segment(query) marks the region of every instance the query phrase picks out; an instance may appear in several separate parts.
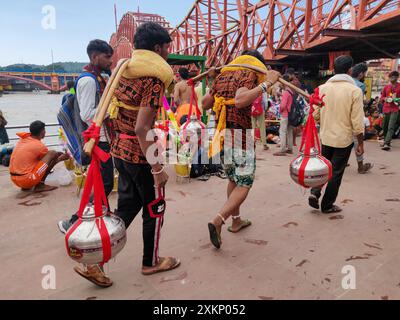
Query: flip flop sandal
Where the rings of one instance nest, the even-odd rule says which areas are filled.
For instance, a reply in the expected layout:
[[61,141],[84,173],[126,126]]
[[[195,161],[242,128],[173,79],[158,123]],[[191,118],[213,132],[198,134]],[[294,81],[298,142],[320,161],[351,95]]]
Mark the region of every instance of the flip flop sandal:
[[113,284],[113,283],[110,279],[109,281],[111,282],[102,282],[98,281],[95,277],[91,276],[88,272],[83,270],[78,267],[74,267],[74,271],[82,277],[96,285],[102,288],[107,288],[112,286]]
[[312,208],[317,209],[321,208],[320,207],[319,205],[319,201],[318,199],[315,195],[311,195],[309,198],[309,204]]
[[228,177],[225,172],[219,171],[221,172],[218,172],[217,176],[222,179],[227,179]]
[[[215,225],[209,222],[208,227],[210,235],[210,240],[212,244],[213,244],[215,248],[220,249],[221,247],[222,242],[221,235],[219,234]],[[221,219],[223,223],[224,225],[225,223],[225,219],[220,215],[218,215]]]
[[373,167],[373,164],[369,163],[365,163],[367,164],[364,164],[364,166],[362,170],[358,170],[358,173],[361,174],[365,174],[369,172]]
[[322,213],[326,214],[337,213],[342,212],[342,209],[339,207],[335,205],[333,205],[332,208],[331,208],[327,210],[323,210]]
[[237,233],[246,228],[250,227],[252,224],[252,222],[248,220],[243,220],[238,230],[234,230],[233,231],[232,226],[228,227],[228,231],[232,233]]
[[211,176],[209,175],[204,175],[198,178],[197,179],[197,180],[202,181],[208,181],[209,180]]
[[146,276],[153,275],[158,273],[170,271],[175,269],[180,266],[181,262],[178,259],[170,257],[168,258],[160,258],[160,262],[157,267],[156,265],[153,270],[153,268],[152,268],[147,271],[146,270],[142,270],[142,274]]
[[216,227],[211,223],[209,223],[208,226],[209,231],[210,235],[210,240],[212,244],[213,244],[215,248],[220,249],[221,247],[221,238],[217,231]]

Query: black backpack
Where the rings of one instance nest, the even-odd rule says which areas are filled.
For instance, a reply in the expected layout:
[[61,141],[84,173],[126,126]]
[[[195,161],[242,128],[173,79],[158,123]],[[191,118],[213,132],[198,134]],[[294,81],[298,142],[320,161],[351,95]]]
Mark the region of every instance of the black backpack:
[[296,127],[300,126],[303,122],[305,116],[304,107],[304,100],[297,95],[299,94],[293,94],[292,96],[293,100],[292,104],[291,109],[288,115],[288,119],[289,125],[293,126],[291,127]]
[[204,152],[207,152],[202,148],[200,148],[193,159],[198,161],[193,161],[191,169],[190,176],[192,178],[197,178],[206,175],[211,175],[219,172],[220,169],[222,169],[222,166],[218,164],[213,164],[213,158],[209,159],[209,162],[205,164],[201,162]]

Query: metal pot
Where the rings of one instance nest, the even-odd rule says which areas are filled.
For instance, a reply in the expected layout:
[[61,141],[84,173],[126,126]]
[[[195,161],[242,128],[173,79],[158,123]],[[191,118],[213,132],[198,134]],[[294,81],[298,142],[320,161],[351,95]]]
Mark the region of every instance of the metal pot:
[[316,149],[312,149],[310,156],[306,156],[302,153],[291,163],[290,168],[290,173],[292,180],[298,184],[302,185],[299,181],[299,172],[304,160],[305,161],[307,157],[309,159],[305,168],[304,179],[304,184],[306,188],[322,187],[329,181],[330,177],[330,172],[329,161],[321,156]]
[[201,135],[203,129],[205,129],[205,125],[200,121],[199,121],[195,115],[192,115],[188,124],[183,126],[181,133],[182,135],[183,141],[186,141],[186,139],[191,137],[195,135],[200,139]]
[[[103,262],[103,248],[101,236],[95,220],[100,219],[95,217],[94,205],[88,205],[85,209],[79,225],[68,238],[68,255],[74,260],[80,263],[91,265]],[[114,258],[124,247],[127,241],[125,224],[120,218],[112,214],[108,214],[108,209],[103,206],[102,219],[103,219],[110,237],[111,249],[111,258]]]

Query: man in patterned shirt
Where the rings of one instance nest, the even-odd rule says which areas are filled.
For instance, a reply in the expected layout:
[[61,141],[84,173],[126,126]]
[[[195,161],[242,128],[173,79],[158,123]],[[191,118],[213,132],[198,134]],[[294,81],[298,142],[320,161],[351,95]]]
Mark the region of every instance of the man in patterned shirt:
[[[168,177],[157,157],[150,156],[155,140],[149,140],[147,136],[152,132],[157,112],[162,105],[163,97],[165,90],[171,84],[173,77],[173,71],[166,61],[168,54],[171,39],[167,31],[158,24],[150,22],[142,25],[138,28],[134,37],[135,49],[127,67],[117,85],[109,110],[110,117],[111,153],[114,159],[115,166],[119,173],[118,190],[118,204],[115,214],[120,217],[128,228],[139,212],[143,211],[143,233],[144,249],[142,265],[142,275],[149,275],[174,269],[180,265],[180,261],[174,257],[162,258],[158,256],[161,227],[163,223],[165,207],[164,190]],[[112,285],[112,281],[103,273],[95,272],[83,272],[75,269],[81,276],[101,287],[108,287]]]
[[223,70],[214,82],[209,93],[203,99],[203,109],[215,108],[215,103],[222,98],[226,101],[226,132],[232,134],[235,140],[237,136],[241,141],[234,141],[234,147],[228,145],[225,136],[225,141],[223,162],[225,171],[229,179],[227,191],[228,199],[218,215],[209,225],[210,238],[213,245],[219,250],[221,243],[221,230],[225,220],[232,216],[233,220],[232,226],[227,229],[234,234],[251,225],[250,221],[240,219],[240,207],[246,199],[253,184],[255,175],[255,151],[254,138],[252,142],[246,141],[248,130],[252,130],[251,115],[251,105],[259,96],[267,91],[278,79],[280,75],[277,71],[268,71],[263,57],[257,50],[247,50],[231,64],[241,63],[251,64],[263,69],[267,77],[251,69],[241,68]]
[[[165,209],[165,202],[163,198],[164,188],[168,180],[168,176],[163,167],[156,159],[150,159],[150,151],[154,144],[154,140],[150,141],[146,137],[153,128],[157,112],[163,105],[163,97],[173,78],[173,71],[166,61],[168,56],[171,39],[167,31],[157,23],[145,23],[138,28],[134,38],[135,49],[127,72],[123,74],[116,89],[113,100],[119,107],[117,115],[112,118],[112,128],[116,135],[112,142],[111,151],[117,169],[119,173],[118,194],[118,206],[116,213],[125,223],[127,229],[139,212],[143,209],[143,231],[144,249],[142,269],[142,274],[147,275],[172,270],[180,265],[180,261],[175,258],[160,258],[158,254],[161,228]],[[135,72],[134,76],[130,75],[130,71]]]

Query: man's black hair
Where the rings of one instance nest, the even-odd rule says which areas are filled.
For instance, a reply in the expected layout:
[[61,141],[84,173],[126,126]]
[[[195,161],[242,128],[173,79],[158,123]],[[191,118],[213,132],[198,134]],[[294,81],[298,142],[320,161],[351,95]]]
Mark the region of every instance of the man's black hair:
[[336,58],[336,60],[334,62],[334,68],[335,74],[347,74],[352,67],[354,62],[352,57],[347,55],[343,55]]
[[30,124],[30,131],[31,135],[36,137],[39,136],[43,129],[44,131],[45,127],[45,123],[44,123],[40,121],[36,121]]
[[288,68],[286,72],[287,74],[291,75],[295,75],[295,73],[296,73],[294,68]]
[[289,73],[285,73],[282,78],[286,81],[289,82],[291,82],[291,75]]
[[265,59],[264,58],[262,54],[258,51],[254,49],[247,49],[249,50],[245,50],[241,53],[242,57],[243,55],[247,55],[252,56],[256,58],[260,61],[265,65],[266,65]]
[[366,73],[368,70],[368,65],[365,63],[360,63],[356,65],[353,68],[352,72],[352,76],[353,78],[357,78],[361,73]]
[[158,45],[162,46],[162,45],[173,42],[167,30],[159,24],[152,22],[148,22],[139,26],[134,36],[134,45],[135,49],[141,49],[153,51],[155,46]]
[[183,126],[186,122],[187,124],[188,116],[188,115],[185,115],[181,117],[180,121],[180,125]]
[[389,77],[399,77],[399,72],[397,71],[392,71],[389,75]]
[[189,78],[189,70],[187,68],[183,67],[179,69],[179,74],[183,80],[188,80]]
[[87,53],[90,58],[93,53],[101,53],[108,54],[112,55],[114,52],[113,48],[105,41],[97,39],[96,40],[92,40],[89,44],[87,48]]
[[74,88],[75,84],[75,81],[71,80],[67,82],[67,87],[69,91],[71,89]]

